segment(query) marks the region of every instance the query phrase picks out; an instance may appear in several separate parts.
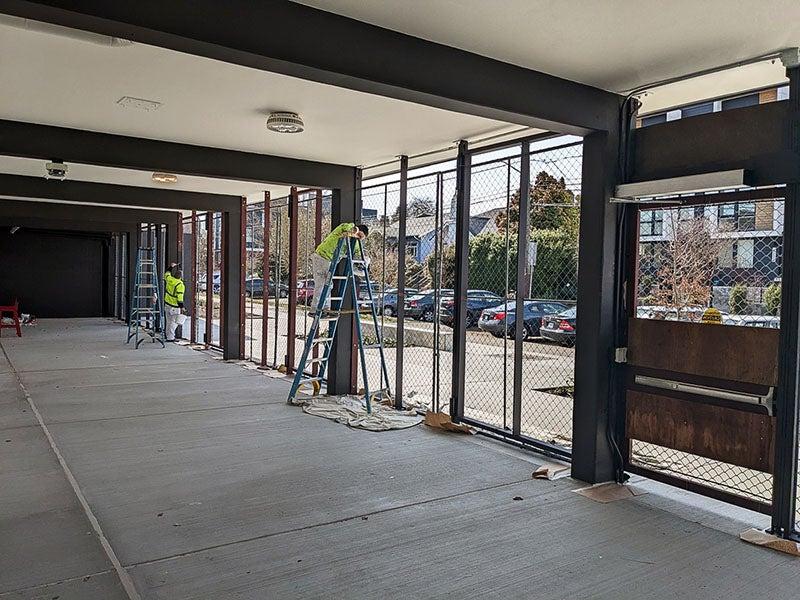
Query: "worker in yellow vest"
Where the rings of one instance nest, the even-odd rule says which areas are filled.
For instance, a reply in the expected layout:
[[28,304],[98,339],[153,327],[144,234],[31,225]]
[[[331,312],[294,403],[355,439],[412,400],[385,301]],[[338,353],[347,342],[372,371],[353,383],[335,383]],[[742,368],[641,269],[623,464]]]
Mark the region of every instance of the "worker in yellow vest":
[[172,263],[164,275],[165,291],[164,300],[165,304],[166,322],[166,341],[171,342],[175,342],[175,335],[184,306],[184,301],[185,285],[181,278],[182,274],[180,265],[176,263]]
[[[340,239],[347,237],[354,237],[362,240],[366,238],[369,232],[368,226],[363,224],[349,223],[342,223],[332,230],[317,247],[312,257],[312,270],[314,282],[314,292],[311,306],[313,310],[317,310],[318,305],[327,277],[335,251]],[[323,309],[328,309],[330,300]],[[341,255],[340,259],[345,257]]]

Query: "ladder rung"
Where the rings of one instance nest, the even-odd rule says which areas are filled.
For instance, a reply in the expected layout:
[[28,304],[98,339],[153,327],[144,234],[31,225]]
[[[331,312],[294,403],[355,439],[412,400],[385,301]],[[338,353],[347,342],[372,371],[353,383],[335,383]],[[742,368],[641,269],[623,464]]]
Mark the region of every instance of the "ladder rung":
[[320,316],[318,317],[319,321],[328,321],[330,322],[338,320],[338,315],[334,316]]
[[331,297],[330,300],[333,301],[343,301],[344,299],[344,297]]
[[366,349],[377,349],[382,347],[382,345],[380,344],[371,344],[367,345],[363,345],[363,348]]
[[349,278],[346,276],[333,276],[332,279],[337,280],[345,280]]
[[359,300],[358,303],[360,305],[373,305],[373,301],[371,300]]
[[141,288],[145,287],[149,288],[153,288],[158,287],[157,285],[153,284],[148,284],[140,283],[136,285]]
[[326,357],[319,357],[321,358],[316,358],[310,359],[305,362],[308,364],[312,364],[325,362],[329,359]]
[[325,337],[327,338],[314,338],[313,343],[320,343],[330,341],[331,341],[335,338]]
[[366,264],[366,261],[362,259],[354,259],[352,262],[355,264]]

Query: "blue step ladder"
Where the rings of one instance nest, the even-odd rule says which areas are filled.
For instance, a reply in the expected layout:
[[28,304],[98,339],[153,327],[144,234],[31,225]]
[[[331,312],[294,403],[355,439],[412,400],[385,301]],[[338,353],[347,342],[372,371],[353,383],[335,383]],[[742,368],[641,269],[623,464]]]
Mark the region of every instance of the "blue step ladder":
[[[302,385],[311,384],[315,394],[319,392],[320,386],[324,379],[341,315],[354,315],[363,382],[363,396],[367,412],[371,413],[372,399],[381,397],[392,398],[384,351],[382,333],[380,328],[362,242],[359,238],[344,237],[338,242],[325,283],[314,313],[313,319],[293,382],[287,404],[298,404],[296,396]],[[365,352],[370,349],[378,349],[380,361],[380,381],[378,389],[370,389]],[[364,344],[361,309],[367,309],[374,328],[374,344]],[[358,277],[363,278],[367,292],[367,299],[359,300],[358,295]],[[323,357],[309,359],[313,349],[319,346],[323,347]],[[348,293],[352,294],[354,311],[344,308]],[[342,258],[345,262],[343,275],[336,275],[337,266]],[[318,372],[314,374],[305,373],[307,365],[318,365]],[[330,309],[324,309],[330,298]],[[322,331],[323,322],[327,325],[326,331]],[[331,296],[335,289],[337,296]]]
[[136,349],[144,341],[148,339],[165,347],[164,318],[164,310],[161,294],[161,280],[159,276],[158,261],[158,253],[156,247],[138,247],[137,254],[134,289],[130,305],[128,324],[127,343],[134,339]]

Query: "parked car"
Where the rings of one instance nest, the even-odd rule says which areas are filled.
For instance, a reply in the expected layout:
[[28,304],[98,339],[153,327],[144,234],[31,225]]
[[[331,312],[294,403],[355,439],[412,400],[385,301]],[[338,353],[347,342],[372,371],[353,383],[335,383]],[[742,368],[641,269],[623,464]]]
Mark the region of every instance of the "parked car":
[[263,298],[263,279],[259,278],[248,278],[245,282],[245,293],[246,297],[251,298]]
[[[405,315],[414,319],[431,322],[434,318],[434,304],[435,290],[424,290],[418,294],[407,299],[405,305]],[[443,289],[438,292],[443,297],[453,297],[454,293],[453,289]]]
[[[386,316],[391,317],[397,313],[398,293],[398,288],[390,288],[376,299],[376,304],[379,312]],[[407,299],[419,293],[419,290],[415,288],[405,288],[405,296]]]
[[[474,327],[478,325],[481,314],[485,309],[492,308],[504,303],[505,299],[495,293],[482,290],[468,290],[466,302],[467,313],[466,320],[467,327]],[[455,300],[453,296],[442,301],[441,322],[446,325],[452,327],[454,324],[454,310]]]
[[562,344],[566,346],[571,346],[575,344],[576,326],[576,307],[573,307],[554,315],[548,315],[542,318],[542,324],[540,332],[542,337]]
[[298,280],[297,289],[297,300],[299,304],[311,305],[315,288],[315,284],[313,279]]
[[[361,281],[358,288],[359,292],[358,296],[360,300],[369,300],[369,295],[366,282]],[[377,298],[380,294],[380,284],[375,282],[371,282],[372,295],[373,299],[376,299],[376,306],[377,304]]]
[[[512,300],[502,305],[483,310],[478,323],[479,330],[486,331],[497,337],[501,337],[506,334],[510,337],[514,337],[516,324],[516,301]],[[567,305],[551,301],[524,300],[524,339],[527,340],[538,335],[539,337],[543,316],[560,313],[568,309]]]
[[[277,285],[277,289],[280,298],[288,298],[289,294],[289,287],[285,284],[281,283]],[[276,297],[276,286],[275,281],[269,280],[268,285],[268,291],[269,297]]]

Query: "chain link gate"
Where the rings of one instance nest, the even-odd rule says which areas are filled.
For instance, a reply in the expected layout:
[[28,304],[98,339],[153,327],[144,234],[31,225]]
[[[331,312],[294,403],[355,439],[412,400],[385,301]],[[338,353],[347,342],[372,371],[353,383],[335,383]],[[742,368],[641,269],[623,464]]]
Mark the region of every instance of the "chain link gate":
[[[780,316],[784,206],[781,187],[684,199],[683,206],[638,209],[638,230],[636,234],[635,319],[654,321],[719,324],[724,327],[780,329]],[[632,436],[628,448],[630,465],[646,474],[767,513],[772,497],[772,477],[768,467],[758,469],[685,451],[639,440]],[[740,408],[756,412],[767,427],[771,418],[768,405],[753,407],[740,404]],[[747,345],[736,349],[736,354],[761,353],[758,348]],[[731,360],[736,357],[709,356],[708,360]],[[742,197],[739,201],[721,202],[725,196]]]

